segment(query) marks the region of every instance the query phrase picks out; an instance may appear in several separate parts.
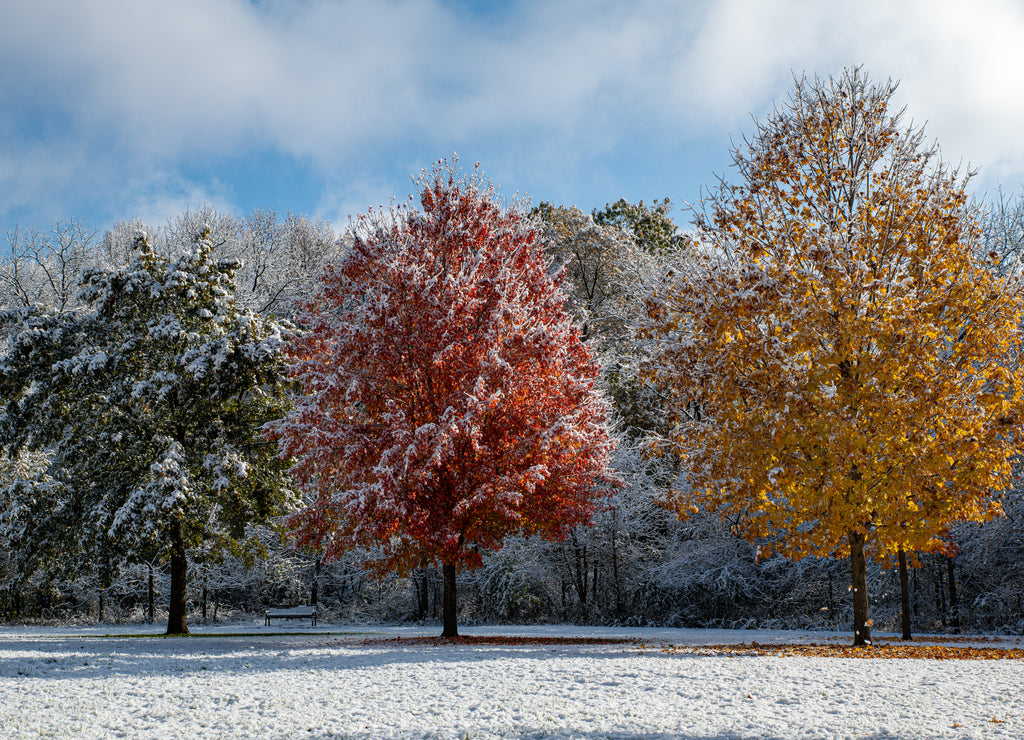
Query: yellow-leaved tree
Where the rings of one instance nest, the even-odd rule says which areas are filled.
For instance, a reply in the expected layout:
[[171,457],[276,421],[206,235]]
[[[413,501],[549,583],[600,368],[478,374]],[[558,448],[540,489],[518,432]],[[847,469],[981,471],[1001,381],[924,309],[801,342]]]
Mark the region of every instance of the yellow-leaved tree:
[[799,79],[787,103],[774,111],[732,155],[740,182],[720,185],[696,220],[697,246],[649,300],[645,332],[654,349],[645,372],[669,395],[675,428],[667,443],[682,459],[684,473],[670,501],[683,516],[703,506],[733,520],[736,530],[764,548],[797,559],[807,555],[851,557],[855,644],[871,644],[865,557],[888,562],[900,551],[935,551],[953,520],[982,520],[1000,513],[991,493],[1006,486],[1020,425],[1021,381],[1015,356],[1021,340],[1022,303],[1018,285],[1001,279],[975,255],[981,239],[975,210],[964,191],[968,179],[940,163],[936,146],[924,146],[922,129],[902,124],[902,113],[889,110],[895,83],[873,84],[858,67],[826,80]]

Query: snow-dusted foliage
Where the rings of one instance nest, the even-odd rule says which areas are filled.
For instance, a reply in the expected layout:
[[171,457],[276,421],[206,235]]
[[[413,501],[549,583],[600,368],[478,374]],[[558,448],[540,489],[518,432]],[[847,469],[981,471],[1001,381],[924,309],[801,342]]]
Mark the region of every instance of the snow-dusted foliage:
[[613,453],[612,464],[624,484],[611,491],[589,525],[576,526],[564,539],[551,542],[539,537],[509,537],[500,551],[484,556],[482,567],[468,577],[479,596],[476,612],[486,618],[504,620],[558,619],[585,622],[628,621],[642,606],[635,601],[653,557],[661,549],[656,543],[673,521],[673,515],[657,504],[659,461],[649,461],[642,455],[641,444],[626,438]]
[[7,234],[7,253],[0,260],[0,306],[8,309],[45,308],[58,312],[77,306],[76,295],[79,277],[82,271],[95,258],[94,244],[95,234],[73,218],[56,221],[49,233],[33,229],[16,228]]
[[207,542],[233,547],[244,536],[246,523],[267,520],[290,502],[288,479],[272,445],[261,439],[258,428],[287,409],[281,326],[235,307],[233,275],[238,263],[214,260],[207,234],[173,260],[154,254],[145,235],[139,235],[130,264],[118,270],[96,269],[85,272],[79,294],[84,310],[28,317],[12,337],[0,364],[5,409],[0,430],[13,455],[44,451],[50,458],[46,476],[18,480],[6,490],[3,526],[18,548],[47,558],[59,553],[86,567],[99,563],[170,558],[172,565],[171,631],[184,631],[185,548]]
[[[0,256],[0,302],[5,336],[14,331],[24,361],[5,367],[28,374],[49,367],[22,401],[0,416],[3,438],[17,443],[0,455],[0,620],[138,620],[148,618],[151,577],[154,618],[168,620],[172,581],[168,545],[174,513],[196,514],[188,529],[188,619],[220,620],[278,605],[317,602],[324,618],[356,622],[439,619],[444,596],[442,570],[411,557],[408,574],[377,578],[359,565],[382,554],[381,546],[349,550],[333,562],[281,540],[273,524],[232,530],[227,523],[262,520],[266,511],[245,486],[266,474],[242,430],[270,417],[245,406],[277,386],[267,382],[239,395],[218,380],[239,370],[222,338],[232,334],[256,364],[273,360],[279,339],[248,312],[291,317],[296,301],[318,291],[321,260],[344,255],[360,225],[339,243],[324,222],[262,210],[241,218],[203,208],[183,214],[151,232],[152,267],[138,267],[137,221],[117,223],[100,241],[75,221],[62,221],[46,232],[22,228],[8,235],[9,254]],[[672,265],[674,280],[728,254],[709,240],[695,245],[672,225],[665,202],[650,208],[619,201],[594,214],[543,204],[532,212],[532,224],[552,275],[560,273],[565,305],[603,368],[596,384],[605,387],[620,442],[610,462],[625,485],[610,489],[587,526],[572,526],[560,542],[519,532],[506,534],[499,550],[479,549],[480,567],[458,573],[459,620],[725,626],[851,627],[853,614],[847,558],[819,557],[786,560],[736,536],[736,516],[723,520],[704,509],[682,521],[661,505],[682,463],[674,454],[648,458],[649,440],[671,431],[671,411],[703,419],[708,407],[668,404],[672,394],[639,376],[637,368],[657,346],[636,341],[631,330],[648,307],[642,299]],[[1024,494],[1016,476],[998,496],[1006,516],[982,523],[956,523],[940,535],[944,552],[908,553],[910,612],[915,632],[950,628],[1024,631]],[[1022,198],[999,196],[987,204],[975,257],[995,276],[1018,279],[1024,231]],[[868,562],[865,575],[874,627],[889,631],[900,626],[900,583],[896,569]],[[98,300],[120,284],[123,295],[100,315],[77,296],[80,272],[91,267],[109,278],[81,296]],[[840,403],[844,383],[828,377],[814,389],[824,403]],[[178,253],[195,253],[197,233],[211,256],[185,265]],[[172,309],[169,297],[179,291],[197,301],[189,310]],[[18,444],[16,422],[32,417],[51,431],[33,426]],[[187,433],[184,440],[158,418],[177,419]],[[784,483],[783,465],[771,464],[765,475]],[[231,303],[230,266],[240,259]],[[351,314],[324,308],[334,320]]]
[[1024,559],[1024,492],[1019,484],[1001,493],[1001,500],[1004,516],[994,521],[983,524],[965,523],[954,528],[952,534],[956,549],[955,565],[959,578],[959,616],[961,622],[980,626],[986,629],[1010,628],[1017,632],[1024,631],[1024,570],[1020,567]]
[[[321,293],[309,303],[302,321],[309,330],[292,345],[293,371],[305,393],[287,419],[270,426],[311,505],[292,520],[300,543],[336,556],[357,545],[375,549],[379,568],[407,571],[431,563],[443,565],[453,582],[456,566],[479,566],[482,551],[497,549],[510,532],[535,533],[557,539],[592,516],[602,481],[611,482],[606,460],[613,445],[606,429],[606,406],[594,387],[600,370],[564,307],[565,297],[547,271],[533,225],[518,209],[499,206],[492,188],[476,175],[465,179],[441,164],[421,180],[421,213],[408,208],[366,216],[356,224],[348,257],[325,270]],[[454,614],[446,610],[445,633],[455,630]]]
[[646,287],[661,271],[658,259],[641,248],[632,235],[613,225],[598,225],[594,219],[577,208],[542,203],[536,210],[540,225],[545,257],[550,261],[553,270],[565,273],[561,286],[568,296],[567,307],[580,326],[583,340],[590,342],[597,351],[610,348],[627,340],[632,316],[636,315],[639,299],[646,291]]
[[543,203],[534,211],[539,221],[544,252],[553,270],[564,271],[562,287],[568,297],[567,307],[582,330],[582,336],[602,362],[603,378],[618,424],[626,435],[637,436],[662,427],[665,416],[650,387],[639,381],[637,370],[643,349],[633,338],[636,319],[643,311],[643,298],[664,272],[665,258],[663,251],[673,245],[681,248],[685,243],[666,214],[659,210],[652,212],[641,204],[635,205],[620,201],[602,211],[603,224],[576,208]]
[[261,315],[293,319],[299,302],[314,294],[323,261],[336,258],[345,251],[344,242],[339,241],[330,222],[290,213],[281,218],[272,210],[257,210],[243,217],[221,212],[207,205],[181,214],[160,228],[152,228],[137,220],[117,223],[105,235],[97,250],[96,261],[104,267],[117,267],[130,259],[135,233],[142,230],[149,234],[153,251],[163,256],[172,256],[195,241],[197,236],[205,233],[216,259],[237,260],[235,302],[240,307]]
[[1010,196],[999,190],[985,206],[982,222],[983,243],[979,255],[980,260],[990,265],[997,274],[1024,280],[1024,199],[1024,194]]
[[864,553],[889,562],[900,552],[939,551],[948,528],[960,519],[981,520],[999,513],[990,493],[1007,485],[1023,419],[1024,380],[1016,367],[1024,305],[1018,283],[1001,279],[975,259],[981,237],[975,210],[966,199],[966,179],[943,166],[919,129],[904,129],[899,114],[888,111],[895,84],[872,85],[858,68],[831,80],[799,81],[787,105],[759,124],[754,138],[733,154],[740,184],[724,186],[707,204],[694,257],[670,275],[649,304],[650,335],[658,350],[647,370],[669,396],[677,425],[668,444],[684,461],[685,477],[675,501],[682,515],[702,506],[733,520],[736,528],[763,548],[792,556],[849,554],[853,562],[856,642],[870,639]]

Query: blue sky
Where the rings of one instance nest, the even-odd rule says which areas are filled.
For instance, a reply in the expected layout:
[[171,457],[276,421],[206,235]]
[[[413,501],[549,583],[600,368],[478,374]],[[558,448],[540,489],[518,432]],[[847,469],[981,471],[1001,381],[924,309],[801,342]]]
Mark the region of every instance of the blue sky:
[[593,209],[617,198],[695,202],[717,174],[728,174],[729,150],[792,86],[793,72],[826,76],[861,63],[872,77],[900,79],[899,101],[940,145],[945,159],[981,167],[975,190],[1020,190],[1024,168],[1024,4],[1013,0],[835,0],[631,1],[522,0],[505,3],[468,0],[0,0],[0,237],[15,225],[48,229],[57,218],[72,216],[101,231],[117,220],[139,217],[157,227],[186,208],[207,204],[240,215],[259,207],[324,216],[341,228],[350,216],[412,192],[411,175],[456,151],[467,168],[477,161],[502,192]]

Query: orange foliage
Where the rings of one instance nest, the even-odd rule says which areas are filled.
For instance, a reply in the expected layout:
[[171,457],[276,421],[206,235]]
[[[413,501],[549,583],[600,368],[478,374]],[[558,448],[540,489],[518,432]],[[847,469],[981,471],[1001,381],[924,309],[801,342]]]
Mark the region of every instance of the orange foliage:
[[409,208],[363,217],[352,230],[353,244],[344,262],[325,269],[322,292],[308,305],[302,321],[308,331],[292,343],[293,372],[305,391],[290,416],[270,429],[294,464],[293,474],[310,505],[290,520],[299,544],[323,549],[330,558],[362,546],[373,569],[406,571],[432,564],[477,567],[483,550],[499,548],[507,533],[525,533],[557,538],[590,519],[605,485],[616,482],[606,464],[613,445],[606,426],[606,406],[594,387],[600,369],[565,311],[563,294],[548,273],[535,230],[519,210],[501,208],[490,185],[439,167],[421,181],[421,213]]
[[650,646],[662,653],[688,655],[702,655],[736,657],[762,656],[879,659],[971,660],[1024,660],[1024,650],[1017,648],[1006,648],[963,646],[925,645],[905,643],[888,643],[865,647],[831,644],[775,644],[741,643],[717,645],[678,645]]

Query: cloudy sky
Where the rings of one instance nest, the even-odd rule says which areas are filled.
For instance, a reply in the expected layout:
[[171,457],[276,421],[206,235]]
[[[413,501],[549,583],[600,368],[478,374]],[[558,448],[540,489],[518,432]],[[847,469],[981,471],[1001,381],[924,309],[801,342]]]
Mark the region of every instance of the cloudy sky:
[[0,236],[16,224],[46,229],[58,218],[73,216],[100,230],[120,219],[139,217],[157,226],[186,208],[207,204],[241,215],[259,207],[324,216],[343,227],[348,216],[411,193],[410,175],[455,152],[468,168],[477,161],[504,193],[592,208],[621,197],[695,202],[717,174],[729,175],[729,147],[792,88],[793,73],[827,76],[858,63],[875,79],[900,79],[899,101],[941,146],[945,159],[981,167],[975,190],[1020,189],[1024,170],[1024,4],[1016,0],[706,0],[511,0],[0,0]]

